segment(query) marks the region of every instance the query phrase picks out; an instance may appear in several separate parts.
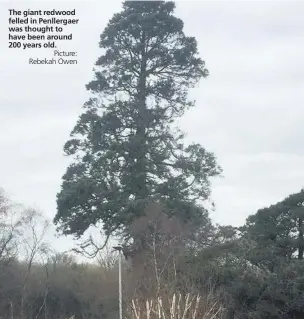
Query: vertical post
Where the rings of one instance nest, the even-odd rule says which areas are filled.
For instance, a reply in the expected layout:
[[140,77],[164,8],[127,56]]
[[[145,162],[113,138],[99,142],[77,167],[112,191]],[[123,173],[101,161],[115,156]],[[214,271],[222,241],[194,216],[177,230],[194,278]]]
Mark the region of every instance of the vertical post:
[[122,319],[122,253],[123,247],[121,246],[116,246],[112,248],[119,253],[118,258],[118,262],[119,270],[118,268],[119,274],[119,319]]
[[121,265],[122,259],[121,254],[121,250],[119,250],[119,319],[122,319],[122,274]]

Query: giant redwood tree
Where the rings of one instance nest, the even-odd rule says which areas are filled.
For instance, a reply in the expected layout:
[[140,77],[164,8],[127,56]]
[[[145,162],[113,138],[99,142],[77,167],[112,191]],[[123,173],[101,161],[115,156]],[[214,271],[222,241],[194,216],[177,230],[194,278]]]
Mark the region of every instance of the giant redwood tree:
[[79,238],[92,225],[102,225],[104,233],[108,235],[118,232],[126,233],[131,222],[143,213],[145,203],[150,200],[161,201],[168,207],[168,212],[174,214],[178,213],[185,218],[197,217],[206,218],[206,212],[198,206],[199,201],[208,199],[210,195],[210,178],[220,173],[215,156],[198,144],[184,146],[182,133],[172,127],[175,119],[181,116],[194,103],[188,99],[188,90],[196,85],[200,79],[206,77],[208,73],[203,60],[199,57],[195,38],[185,36],[182,21],[173,15],[175,7],[174,2],[154,1],[124,2],[122,11],[114,15],[106,27],[100,38],[101,57],[96,61],[95,78],[86,87],[92,94],[91,99],[84,104],[84,110],[71,134],[71,138],[64,146],[65,153],[74,157],[74,162],[68,168],[64,176],[61,190],[57,196],[57,214],[54,221],[65,234],[72,234]]

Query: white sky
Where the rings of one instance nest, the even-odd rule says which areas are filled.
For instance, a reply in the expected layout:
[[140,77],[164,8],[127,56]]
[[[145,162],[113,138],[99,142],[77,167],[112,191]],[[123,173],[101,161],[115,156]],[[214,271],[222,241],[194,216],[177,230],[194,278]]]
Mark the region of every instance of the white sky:
[[[187,140],[198,142],[217,155],[219,163],[224,169],[223,177],[213,182],[213,196],[217,209],[211,215],[214,221],[224,224],[241,225],[246,217],[261,207],[275,203],[291,193],[299,191],[304,185],[304,149],[303,145],[304,133],[303,123],[304,117],[304,2],[280,1],[178,1],[176,13],[185,23],[185,34],[195,36],[199,44],[201,56],[210,72],[209,78],[201,82],[200,87],[193,92],[197,103],[195,108],[188,112],[181,121],[181,128],[188,133]],[[100,54],[98,46],[99,36],[108,21],[121,7],[120,1],[35,1],[12,2],[0,1],[0,81],[1,85],[0,98],[0,185],[12,199],[24,204],[40,208],[48,218],[53,218],[56,210],[56,194],[60,189],[61,179],[69,160],[63,156],[63,146],[82,111],[81,107],[88,97],[84,86],[92,79],[94,63]],[[78,65],[27,65],[28,58],[49,56],[52,51],[7,49],[8,34],[7,25],[8,8],[21,9],[75,9],[80,21],[78,26],[71,27],[74,37],[73,42],[60,44],[62,49],[78,51]],[[60,250],[71,246],[70,239],[62,238],[55,243]]]

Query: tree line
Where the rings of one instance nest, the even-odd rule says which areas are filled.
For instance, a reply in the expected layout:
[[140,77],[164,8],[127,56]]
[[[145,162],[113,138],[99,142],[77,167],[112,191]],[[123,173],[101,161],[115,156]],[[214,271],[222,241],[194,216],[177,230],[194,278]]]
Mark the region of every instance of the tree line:
[[[207,229],[193,237],[193,225],[186,225],[177,218],[168,217],[158,204],[148,205],[146,214],[132,223],[131,234],[145,243],[145,249],[124,247],[127,258],[123,260],[123,284],[124,310],[126,317],[135,318],[132,300],[137,308],[146,310],[145,301],[162,297],[165,310],[170,313],[173,295],[179,296],[184,306],[188,295],[199,299],[200,318],[273,318],[302,318],[304,312],[303,231],[303,213],[304,193],[302,189],[299,193],[293,194],[278,203],[259,210],[254,214],[249,216],[243,226],[239,227],[214,225],[210,219],[206,217]],[[54,318],[67,319],[73,316],[78,319],[93,318],[118,318],[118,274],[117,255],[110,249],[106,248],[97,253],[94,260],[86,263],[78,262],[73,254],[59,253],[47,243],[46,238],[49,231],[49,224],[38,212],[31,210],[19,210],[1,195],[0,207],[0,318]],[[190,312],[186,318],[194,318]]]

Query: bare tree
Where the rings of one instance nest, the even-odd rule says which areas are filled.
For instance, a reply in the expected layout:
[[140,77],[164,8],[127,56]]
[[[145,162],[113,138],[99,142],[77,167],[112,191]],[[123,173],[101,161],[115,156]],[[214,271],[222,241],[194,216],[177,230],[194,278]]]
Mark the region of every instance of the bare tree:
[[18,252],[18,244],[20,241],[22,233],[22,225],[23,221],[18,212],[17,207],[13,206],[11,202],[5,197],[4,193],[0,188],[0,261],[3,263],[8,263],[17,256]]
[[[49,293],[50,285],[49,270],[48,263],[49,257],[48,250],[42,250],[42,258],[44,262],[45,274],[46,283],[45,288],[43,301],[35,317],[35,319],[38,319],[40,314],[41,312],[42,314],[43,308],[45,311],[45,318],[47,318],[47,306],[46,308],[47,302],[47,298]],[[44,257],[46,258],[43,258]]]
[[126,285],[127,294],[131,296],[144,298],[159,296],[164,288],[174,292],[174,285],[176,281],[176,264],[179,257],[185,250],[187,237],[191,230],[191,226],[184,223],[175,217],[171,217],[166,213],[166,209],[158,203],[149,203],[146,208],[145,215],[139,218],[133,222],[129,230],[133,241],[127,246],[122,247],[125,255],[131,261],[131,268]]
[[42,215],[42,214],[32,209],[30,209],[24,212],[23,222],[23,226],[25,230],[24,234],[23,243],[24,243],[23,247],[25,255],[26,270],[25,270],[23,287],[22,288],[22,293],[20,311],[20,318],[23,319],[24,317],[24,306],[26,298],[27,292],[27,288],[30,275],[33,264],[36,258],[40,257],[47,254],[49,248],[44,240],[50,225],[49,221],[45,220]]

